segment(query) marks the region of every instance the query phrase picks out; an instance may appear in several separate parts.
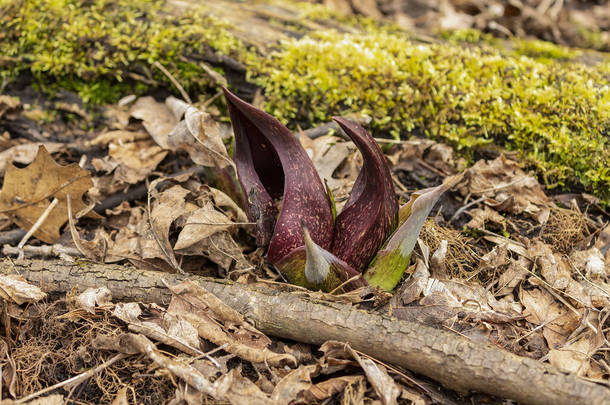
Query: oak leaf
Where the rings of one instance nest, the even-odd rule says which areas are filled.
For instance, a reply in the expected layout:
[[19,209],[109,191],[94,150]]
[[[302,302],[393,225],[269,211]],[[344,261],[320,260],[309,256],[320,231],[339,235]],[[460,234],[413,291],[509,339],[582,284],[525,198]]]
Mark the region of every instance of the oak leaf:
[[[36,157],[32,163],[24,168],[19,168],[11,164],[7,166],[3,187],[0,193],[0,213],[6,214],[11,220],[21,228],[27,230],[38,220],[54,198],[57,198],[58,202],[44,222],[33,235],[45,243],[55,243],[60,237],[59,231],[68,219],[67,208],[67,194],[71,197],[73,213],[77,213],[87,207],[82,200],[83,194],[93,186],[90,173],[74,163],[64,166],[56,163],[44,146],[40,146]],[[97,214],[90,213],[89,216]]]

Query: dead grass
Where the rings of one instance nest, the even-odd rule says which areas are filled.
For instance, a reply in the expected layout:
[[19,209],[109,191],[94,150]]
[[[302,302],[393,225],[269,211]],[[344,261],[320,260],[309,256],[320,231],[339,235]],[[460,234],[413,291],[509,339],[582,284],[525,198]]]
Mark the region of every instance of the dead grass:
[[[53,302],[40,304],[28,312],[38,314],[25,321],[12,320],[10,329],[11,333],[11,355],[15,363],[16,373],[15,394],[19,397],[23,397],[63,381],[97,366],[108,360],[114,353],[97,350],[92,347],[91,340],[97,334],[109,334],[123,332],[121,325],[104,311],[91,316],[82,311],[67,313],[66,300],[58,300]],[[157,375],[150,365],[150,361],[132,357],[116,363],[79,385],[60,390],[61,394],[79,404],[111,403],[119,390],[125,386],[129,386],[128,397],[136,400],[138,404],[160,404],[172,397],[176,387],[173,381],[164,374]],[[17,337],[17,342],[12,341]]]
[[590,234],[586,218],[581,212],[573,209],[556,208],[552,208],[550,214],[548,221],[541,231],[541,237],[543,241],[550,245],[553,249],[565,254],[569,254],[575,247],[586,239]]
[[447,275],[451,278],[467,279],[475,272],[479,256],[473,243],[473,239],[464,235],[458,230],[441,226],[433,219],[428,219],[423,228],[420,237],[430,249],[430,254],[434,253],[439,246],[442,240],[447,240],[448,244],[446,259],[446,267]]

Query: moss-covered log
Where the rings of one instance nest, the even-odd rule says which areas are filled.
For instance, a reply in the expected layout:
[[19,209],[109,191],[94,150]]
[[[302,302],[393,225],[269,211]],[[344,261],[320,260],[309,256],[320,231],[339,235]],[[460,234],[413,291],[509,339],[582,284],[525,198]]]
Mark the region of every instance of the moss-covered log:
[[363,18],[337,16],[320,6],[276,0],[256,1],[246,3],[223,0],[149,0],[135,3],[124,0],[63,0],[50,2],[39,0],[0,0],[0,63],[4,80],[28,72],[47,88],[61,86],[77,90],[86,101],[113,101],[130,92],[143,93],[151,86],[171,86],[167,78],[151,65],[158,61],[172,73],[195,99],[206,99],[217,92],[218,84],[209,73],[210,65],[225,75],[242,94],[253,96],[254,85],[262,87],[267,109],[294,129],[328,121],[332,115],[353,113],[372,116],[371,127],[378,134],[402,136],[421,134],[451,143],[469,157],[479,147],[491,144],[518,152],[549,186],[580,187],[610,202],[610,58],[607,54],[571,49],[539,41],[516,40],[504,43],[474,31],[449,33],[436,40],[422,41],[409,32]]

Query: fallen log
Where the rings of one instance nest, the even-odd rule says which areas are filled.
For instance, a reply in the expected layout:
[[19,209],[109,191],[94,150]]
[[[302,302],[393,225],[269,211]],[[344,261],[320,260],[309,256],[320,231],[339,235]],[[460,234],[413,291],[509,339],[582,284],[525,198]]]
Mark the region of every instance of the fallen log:
[[516,400],[521,403],[562,405],[585,404],[610,404],[610,389],[563,373],[551,366],[532,359],[517,356],[488,344],[474,342],[448,331],[435,329],[420,323],[401,321],[391,317],[356,309],[347,305],[318,300],[305,294],[280,291],[266,287],[238,284],[229,281],[186,275],[137,270],[126,266],[95,264],[86,262],[72,263],[57,261],[30,260],[14,261],[4,260],[0,265],[0,274],[20,274],[49,293],[63,293],[74,288],[82,289],[106,285],[117,300],[168,303],[171,295],[165,284],[173,285],[187,279],[195,280],[230,306],[241,313],[261,331],[270,335],[316,345],[332,340],[348,342],[353,348],[384,362],[402,367],[432,378],[445,386],[462,392],[476,391]]

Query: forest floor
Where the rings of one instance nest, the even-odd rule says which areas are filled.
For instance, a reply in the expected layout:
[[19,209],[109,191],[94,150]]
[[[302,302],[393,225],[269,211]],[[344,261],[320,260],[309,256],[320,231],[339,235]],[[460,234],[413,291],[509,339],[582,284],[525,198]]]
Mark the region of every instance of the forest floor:
[[[41,91],[27,73],[5,87],[0,99],[0,245],[3,255],[0,288],[4,332],[0,341],[3,403],[145,404],[250,403],[273,404],[420,404],[513,403],[502,392],[466,392],[429,377],[435,375],[377,359],[348,341],[311,344],[312,338],[290,339],[251,324],[247,315],[184,281],[168,286],[164,299],[129,292],[129,284],[102,285],[84,290],[85,283],[71,285],[57,273],[55,286],[26,279],[27,268],[47,259],[50,270],[59,259],[84,272],[96,263],[119,264],[128,272],[144,270],[171,275],[189,274],[236,283],[344,305],[449,332],[461,341],[494,346],[503,351],[549,365],[563,374],[610,391],[610,215],[604,200],[578,189],[549,189],[517,152],[499,148],[484,148],[469,159],[447,144],[418,136],[407,140],[376,138],[389,164],[396,192],[403,204],[418,190],[437,186],[459,174],[463,176],[444,193],[424,225],[408,269],[393,294],[366,286],[343,294],[314,292],[287,285],[281,274],[264,260],[264,251],[256,247],[253,227],[225,174],[231,171],[231,126],[215,95],[195,103],[168,94],[184,92],[179,80],[164,72],[174,89],[160,88],[141,95],[127,95],[115,103],[90,105],[73,91],[59,90],[52,97]],[[560,9],[559,2],[516,2],[498,18],[484,2],[450,2],[451,8],[432,8],[415,15],[367,2],[341,0],[324,2],[342,12],[359,13],[409,25],[432,37],[438,32],[426,23],[436,20],[460,25],[440,28],[478,28],[496,34],[531,35],[573,46],[592,46],[563,21],[575,13],[599,32],[595,45],[607,53],[607,28],[598,5]],[[332,191],[340,211],[362,167],[362,156],[334,125],[326,124],[297,130],[299,141]],[[224,78],[215,77],[219,90]]]

